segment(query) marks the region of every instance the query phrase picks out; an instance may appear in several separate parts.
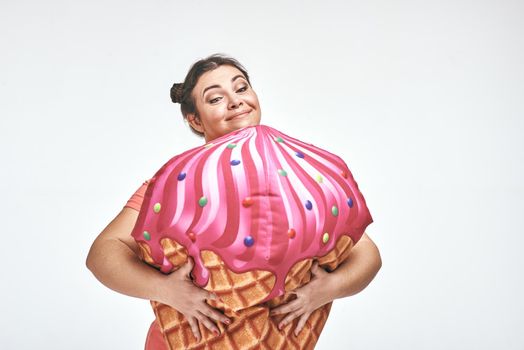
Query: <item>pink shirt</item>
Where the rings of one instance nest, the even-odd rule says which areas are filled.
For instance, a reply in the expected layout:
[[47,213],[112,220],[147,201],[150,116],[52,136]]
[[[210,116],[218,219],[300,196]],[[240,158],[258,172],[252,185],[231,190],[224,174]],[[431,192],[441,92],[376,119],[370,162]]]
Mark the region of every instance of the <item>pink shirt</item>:
[[[149,329],[146,340],[145,350],[168,350],[167,346],[164,340],[158,324],[155,319],[152,323]],[[124,207],[126,207],[140,211],[141,206],[147,187],[149,183],[149,180],[146,180],[129,199]]]
[[141,205],[143,201],[146,190],[149,183],[149,179],[143,182],[143,183],[135,192],[129,199],[124,207],[127,207],[140,211]]

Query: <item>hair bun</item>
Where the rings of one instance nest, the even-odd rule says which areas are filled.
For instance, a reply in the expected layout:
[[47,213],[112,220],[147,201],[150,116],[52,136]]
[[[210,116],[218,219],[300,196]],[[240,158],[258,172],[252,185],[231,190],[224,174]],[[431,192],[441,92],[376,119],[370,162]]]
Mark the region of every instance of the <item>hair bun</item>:
[[183,83],[175,83],[171,88],[170,93],[171,99],[173,103],[181,103],[183,94]]

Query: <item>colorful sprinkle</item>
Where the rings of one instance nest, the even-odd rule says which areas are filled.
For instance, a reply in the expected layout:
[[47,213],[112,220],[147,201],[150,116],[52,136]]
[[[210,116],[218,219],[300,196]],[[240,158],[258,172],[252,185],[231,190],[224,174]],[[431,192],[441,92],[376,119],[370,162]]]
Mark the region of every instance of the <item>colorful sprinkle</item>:
[[180,181],[181,181],[185,179],[186,175],[186,173],[185,172],[181,172],[181,174],[180,172],[177,178],[179,182]]
[[334,216],[338,216],[339,211],[337,207],[335,205],[333,206],[331,212],[332,210],[332,215]]
[[353,206],[353,200],[350,198],[348,198],[347,203],[350,208],[354,207]]
[[196,241],[196,236],[194,232],[190,232],[187,234],[191,241],[194,242]]
[[254,244],[254,240],[252,236],[248,236],[246,237],[245,237],[244,241],[244,245],[248,247],[250,247]]
[[280,137],[276,137],[275,140],[276,142],[280,142],[281,143],[285,141]]
[[305,207],[309,210],[313,209],[312,208],[312,202],[309,200],[308,199],[305,203]]
[[143,235],[145,240],[150,241],[151,237],[149,232],[145,231],[144,230]]
[[329,240],[329,235],[328,233],[324,233],[322,237],[322,241],[325,245]]
[[296,156],[300,158],[304,158],[305,156],[302,152],[298,151],[295,153]]
[[241,161],[239,160],[231,160],[230,163],[232,166],[235,166],[241,163]]
[[287,176],[287,172],[285,170],[281,169],[279,169],[278,172],[281,176]]
[[236,144],[235,143],[231,143],[226,146],[228,149],[232,149],[236,147]]
[[315,178],[317,182],[322,183],[323,181],[323,177],[319,174],[317,174]]
[[159,203],[155,203],[153,209],[155,213],[158,213],[159,212],[161,208],[161,204]]
[[348,176],[348,175],[345,171],[341,171],[341,175],[342,177],[347,178]]
[[292,239],[296,236],[296,231],[292,228],[291,227],[288,231],[288,237]]
[[209,143],[204,146],[205,148],[209,148],[214,145],[213,143]]
[[242,205],[247,208],[248,207],[250,207],[253,203],[253,199],[251,197],[247,197],[242,201]]
[[202,207],[203,207],[208,203],[208,199],[204,196],[203,196],[199,199],[198,204]]

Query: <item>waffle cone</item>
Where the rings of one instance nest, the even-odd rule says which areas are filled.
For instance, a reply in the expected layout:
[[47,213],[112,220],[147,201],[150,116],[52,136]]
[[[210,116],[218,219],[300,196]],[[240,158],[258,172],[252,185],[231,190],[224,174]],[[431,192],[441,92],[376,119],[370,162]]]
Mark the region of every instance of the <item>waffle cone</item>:
[[[200,324],[201,341],[197,341],[185,316],[172,307],[155,301],[150,301],[168,348],[172,350],[181,349],[313,349],[327,320],[332,303],[327,303],[313,312],[308,319],[303,329],[296,337],[293,333],[299,318],[279,330],[277,325],[286,315],[269,316],[270,309],[291,301],[297,297],[292,291],[308,283],[311,278],[311,267],[315,259],[326,271],[332,271],[349,256],[350,251],[354,244],[350,237],[342,234],[332,250],[324,256],[301,260],[294,265],[287,275],[285,283],[285,294],[267,301],[262,302],[270,293],[275,283],[275,277],[270,271],[255,270],[237,274],[228,268],[220,256],[211,251],[203,250],[201,254],[204,265],[210,272],[209,283],[203,288],[216,294],[220,300],[207,300],[209,305],[221,311],[232,321],[230,325],[218,324],[220,334],[216,335]],[[188,259],[187,250],[181,245],[166,237],[161,242],[166,257],[176,269],[186,263]],[[149,246],[139,242],[141,256],[144,261],[154,266]]]

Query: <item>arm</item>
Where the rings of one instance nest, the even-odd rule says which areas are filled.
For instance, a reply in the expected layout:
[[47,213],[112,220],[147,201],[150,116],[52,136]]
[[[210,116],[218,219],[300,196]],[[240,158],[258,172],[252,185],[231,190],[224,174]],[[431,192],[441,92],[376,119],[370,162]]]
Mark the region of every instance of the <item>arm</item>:
[[219,332],[218,328],[209,318],[225,323],[229,321],[225,316],[205,303],[205,299],[212,299],[216,296],[194,285],[188,276],[193,266],[192,261],[169,275],[165,275],[140,260],[138,256],[138,246],[130,234],[138,217],[138,211],[125,207],[121,211],[99,235],[93,243],[87,256],[86,265],[100,282],[109,288],[126,295],[160,302],[169,305],[182,313],[188,320],[195,336],[199,341],[198,320],[212,331]]
[[363,290],[374,278],[382,266],[382,260],[378,249],[374,242],[369,237],[365,232],[361,238],[351,251],[348,259],[341,263],[333,272],[328,274],[331,287],[327,288],[327,292],[331,293],[329,297],[330,301],[336,299],[354,295]]
[[295,291],[297,298],[290,302],[279,306],[275,308],[271,311],[271,315],[275,315],[289,313],[279,324],[279,328],[281,328],[296,318],[300,316],[295,332],[295,336],[299,333],[305,324],[311,313],[320,307],[336,299],[354,295],[363,290],[373,279],[381,268],[382,263],[379,251],[375,244],[365,232],[362,237],[352,249],[347,260],[340,264],[333,272],[329,273],[318,267],[316,261],[312,268],[312,277],[309,283],[303,286]]
[[[138,257],[138,248],[130,234],[138,216],[138,212],[130,208],[123,208],[121,212],[116,216],[95,240],[91,247],[86,260],[86,265],[100,282],[111,289],[123,294],[139,298],[159,301],[160,297],[159,287],[162,283],[163,276],[154,269],[143,263]],[[135,281],[141,281],[139,284]]]

